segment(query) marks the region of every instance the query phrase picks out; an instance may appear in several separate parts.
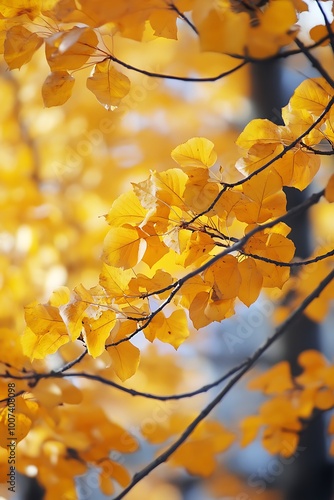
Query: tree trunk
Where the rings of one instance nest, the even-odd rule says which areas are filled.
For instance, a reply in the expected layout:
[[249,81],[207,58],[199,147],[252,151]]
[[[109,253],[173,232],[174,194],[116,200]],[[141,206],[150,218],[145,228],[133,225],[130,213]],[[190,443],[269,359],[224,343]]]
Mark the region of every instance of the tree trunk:
[[[302,434],[298,451],[290,465],[285,465],[283,473],[277,480],[277,486],[282,490],[282,500],[331,500],[333,489],[333,469],[327,458],[324,423],[322,418],[318,418],[310,424]],[[282,83],[282,66],[278,60],[254,65],[252,69],[253,100],[257,117],[267,118],[277,123],[282,123],[278,112],[287,102],[291,94],[288,89],[284,89]],[[299,353],[307,349],[315,349],[320,350],[319,327],[303,315],[285,333],[282,341],[283,343],[284,358],[290,362],[293,374],[297,374],[300,370],[296,362]],[[296,245],[296,257],[306,258],[311,252],[309,221],[306,213],[292,220],[290,236]],[[307,193],[290,188],[285,190],[289,209],[307,199]]]

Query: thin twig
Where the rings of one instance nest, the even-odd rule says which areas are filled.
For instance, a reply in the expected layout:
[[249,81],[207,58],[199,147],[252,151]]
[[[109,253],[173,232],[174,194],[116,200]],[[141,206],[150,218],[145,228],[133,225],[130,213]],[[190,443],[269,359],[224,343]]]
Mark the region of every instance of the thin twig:
[[176,441],[150,463],[139,472],[135,474],[130,484],[118,495],[113,500],[120,500],[133,489],[135,485],[160,465],[168,460],[171,455],[183,444],[196,428],[211,412],[221,401],[224,397],[250,369],[262,355],[289,327],[319,295],[334,278],[334,269],[327,276],[315,289],[279,327],[275,331],[273,335],[268,338],[265,342],[247,361],[245,365],[227,384],[223,389],[198,415],[191,423]]

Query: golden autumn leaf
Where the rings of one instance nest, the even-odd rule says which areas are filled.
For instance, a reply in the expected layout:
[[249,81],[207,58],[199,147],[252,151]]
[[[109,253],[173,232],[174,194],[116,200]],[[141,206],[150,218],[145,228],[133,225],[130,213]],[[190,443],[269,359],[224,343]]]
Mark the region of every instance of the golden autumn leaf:
[[104,288],[109,295],[113,297],[122,297],[125,293],[130,281],[134,277],[134,273],[132,269],[121,269],[117,267],[107,265],[106,263],[103,263],[101,272],[99,277],[99,281],[100,285]]
[[70,298],[70,292],[69,288],[65,286],[62,286],[55,290],[54,290],[50,296],[49,300],[49,304],[54,307],[58,307],[64,305],[69,302]]
[[331,203],[334,202],[334,173],[330,178],[326,186],[325,191],[325,197],[327,201]]
[[[16,447],[17,443],[26,437],[30,430],[32,423],[31,419],[22,413],[16,412],[15,415],[15,440],[11,441],[15,444],[11,445]],[[8,420],[12,415],[10,408],[6,406],[0,410],[0,447],[8,449],[9,443],[8,428]]]
[[43,39],[36,34],[26,29],[25,27],[17,25],[8,30],[4,44],[4,58],[10,69],[21,68],[22,65],[28,63],[37,50],[43,43]]
[[121,226],[127,224],[133,226],[139,226],[143,221],[148,211],[144,209],[135,193],[131,191],[121,194],[114,202],[106,217],[108,224],[112,226]]
[[216,296],[216,300],[227,299],[234,299],[238,294],[241,282],[241,278],[238,267],[238,260],[233,255],[227,255],[216,262],[205,272],[204,276],[207,281],[211,282]]
[[[201,20],[198,26],[202,50],[207,51],[211,51],[225,53],[242,53],[247,41],[249,18],[246,13],[234,13],[227,9],[224,11],[216,9],[211,9],[205,18]],[[238,33],[238,37],[235,36],[236,30]]]
[[67,31],[58,31],[45,40],[46,46],[46,57],[52,72],[74,70],[82,67],[88,60],[95,51],[98,43],[97,35],[93,29],[86,27],[74,27]]
[[292,109],[300,110],[301,109],[307,110],[307,112],[316,116],[319,116],[327,105],[330,99],[331,93],[331,88],[324,78],[306,79],[297,87],[289,103]]
[[185,241],[186,241],[186,244],[182,251],[180,258],[176,261],[182,263],[186,267],[197,261],[199,263],[204,259],[209,257],[209,252],[215,247],[215,243],[211,236],[201,232],[192,232],[189,239],[189,234],[187,233]]
[[188,327],[187,318],[184,310],[180,309],[173,312],[169,317],[165,317],[162,311],[155,315],[150,323],[144,330],[145,335],[148,340],[152,341],[156,338],[163,342],[171,344],[176,350],[184,342],[189,335],[189,331]]
[[248,307],[255,302],[259,295],[261,291],[263,282],[263,277],[257,267],[255,260],[252,258],[248,258],[238,263],[238,269],[241,276],[241,283],[239,288],[238,295],[239,299]]
[[128,77],[115,69],[109,60],[107,59],[95,65],[93,73],[87,80],[87,87],[96,97],[101,104],[107,109],[112,109],[118,106],[123,98],[130,92],[130,81]]
[[[138,369],[140,358],[140,350],[129,341],[125,341],[115,346],[108,347],[108,352],[112,362],[112,367],[116,374],[123,382],[134,375]],[[116,343],[121,340],[132,334],[135,329],[134,323],[131,320],[126,322],[122,322],[116,334],[112,336],[112,343]]]
[[21,340],[24,354],[32,359],[42,359],[58,350],[60,346],[66,344],[70,339],[66,326],[59,312],[58,308],[50,305],[45,305],[33,303],[25,308],[25,315],[27,326]]
[[241,148],[245,150],[249,150],[253,146],[258,144],[269,145],[279,143],[281,138],[281,131],[279,126],[269,120],[265,119],[254,119],[245,127],[243,131],[239,136],[237,140],[237,145]]
[[130,475],[126,468],[122,465],[115,461],[108,459],[102,461],[100,465],[102,469],[99,476],[100,480],[100,488],[104,495],[111,495],[114,491],[113,480],[117,481],[120,485],[124,487],[128,485],[130,481]]
[[253,390],[260,390],[267,394],[280,394],[286,391],[294,388],[289,362],[284,361],[277,364],[272,368],[268,370],[264,373],[253,379],[249,382],[248,387]]
[[242,434],[241,443],[241,447],[245,447],[255,440],[258,434],[259,430],[262,425],[262,418],[257,415],[252,415],[244,418],[240,423]]
[[[315,25],[310,31],[310,35],[311,39],[315,42],[319,42],[321,39],[325,38],[325,40],[320,44],[323,46],[327,46],[330,42],[328,38],[326,38],[328,34],[326,25]],[[334,27],[334,23],[331,23],[332,30]]]
[[42,5],[42,0],[11,0],[8,2],[1,2],[0,7],[0,14],[6,18],[15,17],[21,15],[26,15],[32,20],[39,15]]
[[263,16],[261,16],[261,24],[266,27],[264,28],[269,32],[273,34],[278,35],[287,33],[297,20],[295,9],[292,1],[288,0],[277,0],[269,4],[267,9],[263,12]]
[[150,16],[149,20],[152,27],[156,36],[173,39],[177,39],[177,25],[176,23],[177,19],[177,15],[175,11],[169,10],[154,10]]
[[172,151],[171,155],[174,161],[178,163],[182,167],[195,167],[208,168],[215,164],[218,156],[214,150],[214,144],[208,139],[201,137],[195,137],[178,146]]
[[112,361],[112,366],[116,374],[120,379],[123,382],[135,374],[139,365],[140,353],[139,349],[132,344],[128,341],[115,346],[108,349],[109,354]]
[[111,331],[115,325],[116,319],[116,313],[110,310],[106,310],[96,319],[92,318],[84,317],[82,321],[83,325],[83,334],[87,347],[89,354],[94,358],[95,358],[101,355],[105,349],[105,344],[106,340],[109,336]]
[[104,251],[103,256],[104,260],[108,265],[128,269],[135,266],[145,253],[146,247],[146,241],[140,237],[136,229],[129,226],[127,227],[115,227],[110,229],[104,241]]
[[56,106],[64,104],[71,96],[75,80],[67,71],[55,71],[48,76],[43,84],[42,89],[42,94],[44,105],[48,107]]

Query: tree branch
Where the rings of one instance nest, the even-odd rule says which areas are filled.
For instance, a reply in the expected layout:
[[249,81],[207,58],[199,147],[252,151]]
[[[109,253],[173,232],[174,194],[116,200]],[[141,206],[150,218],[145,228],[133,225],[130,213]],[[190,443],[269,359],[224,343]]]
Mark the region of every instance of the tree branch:
[[267,349],[272,345],[312,302],[326,287],[334,279],[334,269],[327,276],[314,290],[280,326],[275,331],[273,335],[269,337],[263,345],[250,357],[245,365],[227,384],[223,389],[198,415],[175,442],[166,450],[139,472],[135,474],[130,484],[118,495],[113,500],[121,500],[127,493],[133,489],[135,485],[160,465],[168,460],[171,455],[181,446],[197,427],[221,401],[223,398],[250,369]]
[[[273,227],[279,223],[297,215],[319,201],[324,194],[324,190],[321,191],[312,195],[306,200],[300,204],[294,207],[281,216],[260,226],[257,226],[240,239],[235,243],[213,257],[196,269],[181,278],[169,286],[173,289],[167,299],[165,299],[159,307],[153,311],[145,321],[130,335],[113,343],[106,345],[106,348],[113,347],[130,340],[141,331],[147,327],[156,315],[164,309],[166,305],[170,303],[175,295],[188,280],[202,273],[212,265],[223,257],[233,252],[242,250],[242,249],[251,237],[260,232]],[[164,290],[165,292],[167,287],[166,286]]]

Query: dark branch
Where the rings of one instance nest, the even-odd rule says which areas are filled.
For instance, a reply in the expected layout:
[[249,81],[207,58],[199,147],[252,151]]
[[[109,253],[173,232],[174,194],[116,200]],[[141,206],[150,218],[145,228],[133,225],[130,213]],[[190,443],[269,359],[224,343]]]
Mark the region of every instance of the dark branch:
[[138,68],[125,62],[110,54],[108,58],[122,66],[128,69],[145,75],[151,77],[181,81],[188,82],[213,82],[223,78],[235,72],[247,64],[249,62],[244,61],[230,70],[223,72],[218,75],[211,77],[184,77],[172,75],[168,75],[154,72]]
[[168,4],[170,9],[176,12],[181,19],[193,30],[196,35],[198,35],[199,34],[197,29],[191,22],[177,7],[173,2],[172,2]]
[[250,369],[268,348],[279,338],[313,301],[326,287],[334,279],[334,269],[327,276],[316,288],[297,308],[275,331],[273,335],[269,337],[266,341],[248,360],[245,365],[226,385],[223,389],[198,415],[175,442],[170,446],[154,460],[134,476],[132,482],[113,500],[121,500],[127,493],[133,489],[135,485],[160,465],[168,460],[171,455],[183,444],[196,428],[211,412],[221,401],[224,397]]

